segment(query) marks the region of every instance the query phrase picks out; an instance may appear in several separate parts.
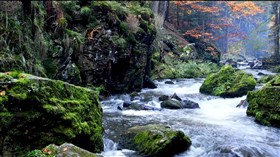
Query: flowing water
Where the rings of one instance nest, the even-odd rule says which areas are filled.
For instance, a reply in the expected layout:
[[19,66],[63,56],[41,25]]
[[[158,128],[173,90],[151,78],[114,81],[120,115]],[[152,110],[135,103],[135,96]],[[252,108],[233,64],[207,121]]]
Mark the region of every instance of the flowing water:
[[[189,150],[176,155],[174,157],[198,157],[202,156],[209,157],[280,157],[280,129],[260,125],[254,122],[254,118],[246,116],[246,108],[235,108],[238,103],[246,98],[246,96],[235,98],[223,98],[206,95],[199,93],[199,89],[204,79],[177,79],[172,81],[176,84],[164,84],[166,80],[154,81],[158,85],[158,89],[144,89],[138,93],[140,96],[135,98],[135,102],[141,102],[151,106],[160,108],[160,103],[157,98],[162,95],[171,95],[175,93],[183,99],[187,98],[198,103],[201,107],[198,109],[190,109],[168,110],[170,109],[143,111],[127,110],[121,111],[117,109],[117,105],[122,105],[123,102],[131,99],[129,95],[115,95],[110,97],[102,102],[103,112],[104,112],[103,125],[105,129],[104,141],[105,145],[105,149],[102,154],[106,157],[142,157],[132,150],[123,149],[119,149],[116,142],[120,139],[121,134],[128,128],[136,125],[153,124],[163,124],[168,125],[175,129],[183,131],[192,141],[192,145]],[[257,74],[257,70],[246,70],[251,73]],[[268,73],[266,70],[261,72]]]

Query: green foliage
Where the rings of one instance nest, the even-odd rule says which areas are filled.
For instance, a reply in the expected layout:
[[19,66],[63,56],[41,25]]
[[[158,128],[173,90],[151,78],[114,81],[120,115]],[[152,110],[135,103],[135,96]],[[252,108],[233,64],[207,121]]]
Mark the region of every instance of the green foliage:
[[106,14],[104,13],[110,12],[117,16],[119,19],[120,20],[124,21],[126,17],[128,13],[128,12],[127,8],[121,5],[122,4],[116,1],[92,1],[92,2],[91,6],[95,9],[93,10]]
[[276,73],[280,73],[280,65],[276,66],[271,69],[271,71]]
[[80,44],[84,43],[85,37],[80,33],[73,30],[67,29],[65,29],[66,34],[71,38],[73,39],[75,43],[80,45]]
[[164,62],[166,63],[161,63],[154,60],[152,61],[156,62],[155,68],[153,71],[152,79],[156,79],[175,78],[199,78],[206,77],[208,74],[219,71],[219,67],[217,64],[210,62],[201,62],[193,60],[190,60],[187,62],[182,61],[171,55],[167,55],[165,56],[164,57]]
[[149,19],[154,17],[152,12],[150,8],[142,7],[138,4],[139,5],[131,5],[129,8],[130,12],[135,15],[140,15],[143,20],[147,21],[151,20]]
[[90,15],[91,11],[91,8],[89,6],[85,6],[81,8],[81,14],[86,15],[86,16]]
[[53,156],[46,154],[48,153],[44,153],[40,150],[36,150],[38,149],[31,151],[22,157],[51,157]]
[[119,29],[120,27],[120,32],[124,34],[128,32],[129,31],[128,24],[125,22],[120,22]]
[[114,45],[122,49],[124,49],[127,45],[127,41],[122,37],[115,35],[112,37],[112,41]]

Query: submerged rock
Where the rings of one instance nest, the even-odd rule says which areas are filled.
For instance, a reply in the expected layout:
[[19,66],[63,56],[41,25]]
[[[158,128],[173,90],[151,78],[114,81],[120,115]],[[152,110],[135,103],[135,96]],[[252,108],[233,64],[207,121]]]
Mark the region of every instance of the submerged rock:
[[60,81],[53,80],[20,73],[13,72],[11,73],[0,74],[0,145],[1,153],[5,156],[19,156],[29,150],[41,148],[51,143],[58,144],[62,144],[66,142],[70,142],[80,147],[93,152],[99,152],[103,150],[102,131],[102,109],[96,93],[88,89],[76,86]]
[[239,97],[247,94],[247,92],[252,90],[256,87],[256,82],[252,74],[248,74],[241,70],[235,70],[232,66],[228,65],[221,67],[221,69],[216,73],[215,73],[208,75],[200,88],[200,92],[203,93],[217,96],[226,97]]
[[277,75],[275,78],[270,81],[262,88],[256,91],[252,91],[247,94],[247,98],[249,105],[246,112],[248,116],[252,116],[256,118],[254,119],[261,124],[270,126],[274,126],[280,128],[280,93],[280,75]]
[[78,147],[72,144],[68,143],[61,144],[63,145],[58,146],[54,144],[49,145],[41,150],[34,150],[30,152],[25,156],[30,157],[43,157],[48,156],[65,157],[104,157],[101,155],[92,153],[88,151]]
[[167,126],[161,125],[147,125],[145,126],[136,126],[129,129],[128,129],[124,135],[124,139],[123,140],[120,144],[127,148],[135,150],[147,156],[160,157],[169,157],[173,156],[178,153],[182,152],[188,149],[190,146],[192,142],[191,141],[182,131],[178,131],[174,130]]
[[170,81],[165,81],[165,84],[174,84],[174,82]]

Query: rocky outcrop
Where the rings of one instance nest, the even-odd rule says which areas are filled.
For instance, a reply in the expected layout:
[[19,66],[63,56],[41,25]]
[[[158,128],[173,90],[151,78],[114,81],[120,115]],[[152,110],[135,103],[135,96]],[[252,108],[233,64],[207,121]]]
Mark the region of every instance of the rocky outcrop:
[[194,58],[198,59],[207,60],[212,61],[210,62],[218,63],[220,62],[221,52],[215,45],[209,42],[207,42],[201,38],[196,38],[189,35],[185,35],[185,37],[188,41],[190,43],[195,43],[194,46],[196,51],[194,55]]
[[63,145],[58,146],[54,144],[49,145],[41,150],[34,150],[26,154],[26,157],[43,157],[47,156],[68,157],[74,157],[72,156],[79,157],[104,157],[101,155],[92,153],[88,151],[78,147],[72,144],[68,143],[61,144]]
[[278,74],[275,78],[270,81],[262,88],[256,91],[252,91],[247,94],[247,100],[249,104],[246,112],[248,116],[252,116],[256,118],[254,119],[261,124],[270,126],[274,126],[280,128],[280,103],[279,105],[280,97],[280,77]]
[[[54,79],[58,79],[72,84],[81,85],[88,85],[103,86],[112,93],[119,93],[135,91],[139,91],[143,86],[150,87],[152,81],[144,78],[149,78],[151,68],[152,44],[156,35],[156,30],[154,24],[154,16],[151,10],[144,6],[140,6],[137,2],[132,5],[128,2],[104,1],[83,2],[79,1],[59,2],[50,2],[37,2],[31,3],[31,7],[34,11],[30,17],[26,18],[24,14],[19,5],[17,7],[18,12],[11,13],[3,12],[3,19],[10,19],[8,20],[0,20],[0,24],[6,25],[5,31],[0,30],[5,39],[4,50],[0,52],[0,72],[8,71],[12,69],[24,71],[29,73]],[[15,21],[13,16],[20,16],[17,22],[24,24],[15,26]]]
[[136,91],[140,91],[144,84],[146,87],[150,80],[146,78],[149,72],[152,52],[151,47],[156,34],[155,28],[153,24],[153,15],[150,9],[133,6],[126,6],[116,2],[107,2],[103,1],[101,2],[95,2],[90,6],[94,13],[88,19],[89,23],[99,21],[96,27],[91,29],[90,30],[83,48],[84,49],[77,54],[77,66],[79,67],[83,84],[90,84],[92,83],[98,85],[104,84],[107,90],[111,91],[113,93],[118,93]]
[[52,143],[59,145],[66,142],[69,142],[92,152],[99,152],[103,150],[102,131],[103,133],[102,122],[102,109],[95,92],[90,90],[60,81],[52,80],[31,75],[14,72],[0,73],[0,145],[0,149],[2,156],[19,156],[29,150],[41,148]]
[[213,73],[207,76],[202,85],[200,88],[200,92],[203,93],[217,96],[226,97],[237,97],[241,96],[246,95],[248,91],[252,90],[255,88],[256,82],[252,74],[248,74],[240,70],[235,70],[232,66],[228,65],[226,65],[221,68],[217,73]]
[[174,130],[167,126],[161,125],[154,125],[150,124],[152,125],[140,126],[136,126],[131,128],[126,131],[123,137],[124,137],[120,145],[123,145],[125,149],[126,148],[132,149],[137,151],[147,156],[160,157],[164,156],[165,157],[170,157],[183,151],[187,150],[190,146],[192,142],[191,141],[182,131],[178,131]]

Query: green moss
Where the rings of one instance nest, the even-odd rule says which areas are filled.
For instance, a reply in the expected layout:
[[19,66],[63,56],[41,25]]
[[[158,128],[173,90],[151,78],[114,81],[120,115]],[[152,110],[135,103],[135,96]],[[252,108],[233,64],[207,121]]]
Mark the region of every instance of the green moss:
[[185,150],[191,145],[191,140],[181,131],[176,131],[171,129],[171,128],[161,125],[148,125],[146,126],[137,126],[129,129],[128,132],[130,134],[135,134],[131,137],[133,137],[132,143],[133,147],[141,153],[142,153],[148,156],[164,156],[168,157]]
[[270,81],[262,88],[260,90],[254,91],[249,92],[247,96],[247,100],[249,104],[249,105],[246,112],[248,116],[253,116],[258,123],[265,125],[271,126],[280,127],[280,94],[279,77],[280,77],[278,74],[275,78]]
[[[41,78],[34,78],[34,76],[17,74],[13,76],[25,76],[27,77],[20,78],[16,81],[11,83],[6,91],[5,96],[0,96],[0,101],[1,117],[0,122],[4,129],[0,130],[1,135],[0,136],[12,139],[12,141],[17,141],[14,144],[14,148],[19,148],[25,151],[31,148],[39,148],[51,143],[60,144],[63,142],[72,142],[75,144],[93,152],[99,152],[103,149],[102,134],[102,110],[95,92],[81,87],[76,86],[60,81],[52,80]],[[10,99],[6,99],[8,95]]]
[[276,75],[266,75],[268,76],[264,76],[257,81],[257,83],[266,83],[272,80],[275,76]]
[[226,97],[238,97],[247,94],[247,92],[254,89],[256,84],[256,82],[252,75],[246,73],[242,71],[238,71],[233,68],[230,66],[224,66],[216,73],[215,73],[208,75],[200,88],[200,92],[203,93],[219,96]]

